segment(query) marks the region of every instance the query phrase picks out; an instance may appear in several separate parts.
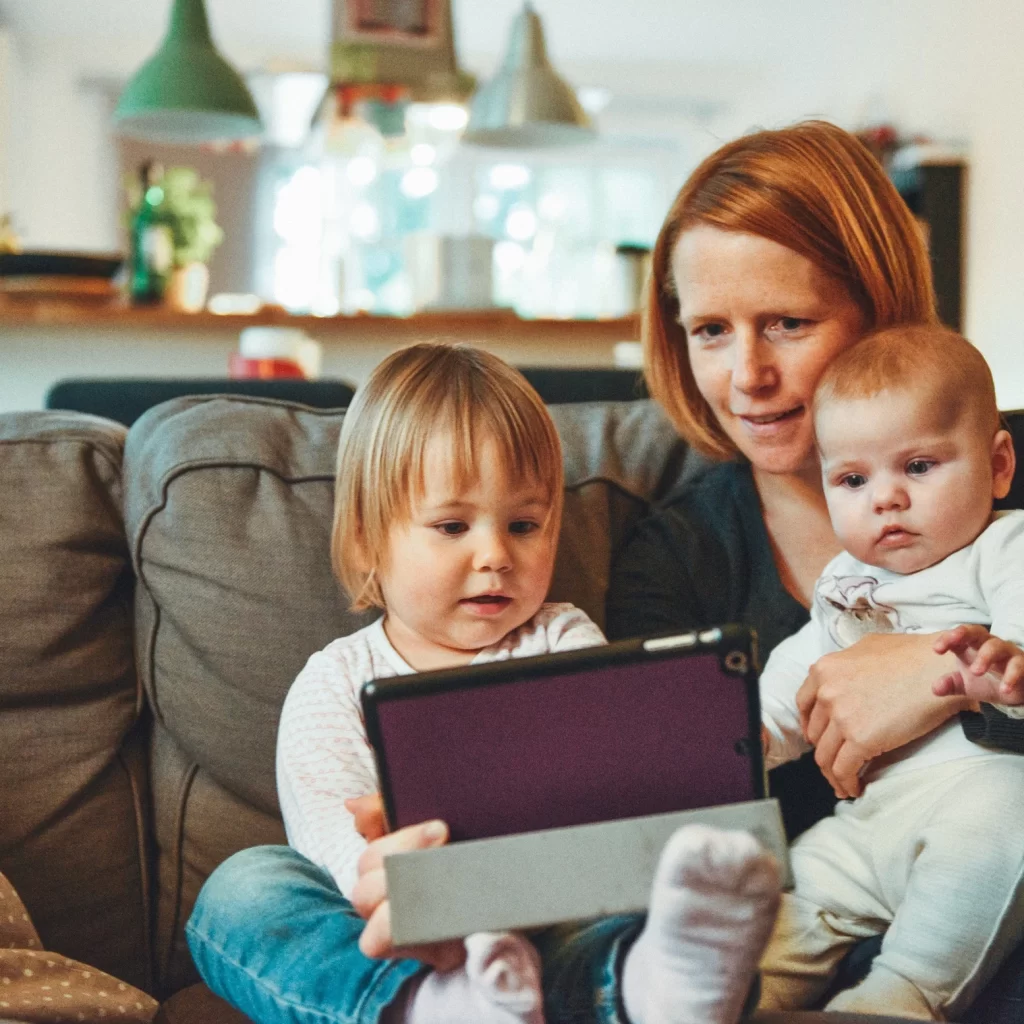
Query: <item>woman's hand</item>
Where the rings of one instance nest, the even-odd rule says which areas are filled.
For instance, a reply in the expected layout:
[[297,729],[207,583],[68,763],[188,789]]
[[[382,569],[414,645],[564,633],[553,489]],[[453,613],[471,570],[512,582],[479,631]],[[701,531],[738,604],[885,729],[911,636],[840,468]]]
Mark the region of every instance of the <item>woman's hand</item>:
[[465,961],[465,948],[461,939],[396,950],[392,941],[389,903],[384,868],[384,858],[391,854],[441,846],[448,841],[448,828],[442,821],[432,821],[402,829],[373,840],[363,852],[358,863],[358,878],[352,897],[353,907],[367,923],[359,939],[359,949],[368,957],[381,959],[398,955],[407,956],[429,964],[439,971],[453,970]]
[[957,658],[956,668],[940,677],[933,685],[933,692],[938,696],[963,695],[977,701],[1010,705],[1024,704],[1024,651],[1015,645],[992,635],[983,625],[962,625],[939,634],[933,645],[934,652],[941,654],[951,651]]
[[932,731],[956,713],[971,706],[970,700],[962,696],[937,696],[931,691],[934,680],[949,673],[953,665],[951,655],[940,656],[934,652],[935,634],[868,634],[850,648],[823,656],[812,667],[796,698],[806,739],[815,747],[815,759],[840,799],[857,796],[862,790],[859,774],[868,762]]

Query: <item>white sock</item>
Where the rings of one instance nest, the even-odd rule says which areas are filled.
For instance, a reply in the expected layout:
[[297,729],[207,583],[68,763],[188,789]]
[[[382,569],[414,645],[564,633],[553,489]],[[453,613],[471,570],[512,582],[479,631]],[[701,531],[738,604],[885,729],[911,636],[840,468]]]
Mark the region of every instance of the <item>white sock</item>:
[[401,1020],[406,1024],[544,1024],[539,957],[533,945],[522,936],[512,933],[476,933],[465,940],[467,959],[463,967],[444,973],[432,972],[424,976],[408,996]]
[[632,1024],[737,1024],[761,955],[775,920],[780,888],[780,872],[776,860],[746,832],[720,831],[700,824],[680,828],[666,844],[658,864],[646,926],[628,953],[623,970],[622,989],[626,1012]]

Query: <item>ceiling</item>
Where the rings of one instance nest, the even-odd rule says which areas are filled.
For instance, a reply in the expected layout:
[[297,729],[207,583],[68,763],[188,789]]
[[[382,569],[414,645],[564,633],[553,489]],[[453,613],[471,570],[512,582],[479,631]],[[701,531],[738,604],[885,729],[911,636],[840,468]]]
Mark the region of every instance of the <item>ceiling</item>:
[[[627,6],[619,0],[533,0],[545,24],[549,48],[555,62],[716,61],[751,57],[741,52],[753,39],[764,56],[765,39],[785,37],[786,48],[798,48],[802,60],[816,58],[823,37],[847,30],[830,5],[817,0],[719,0],[715,3],[693,4],[672,0],[635,0]],[[268,55],[322,67],[330,25],[331,0],[207,0],[207,7],[216,38],[226,53],[236,59],[265,60]],[[153,43],[164,32],[171,0],[0,0],[0,20],[20,35],[48,37],[96,37]],[[454,0],[457,42],[461,54],[473,64],[491,63],[503,49],[508,26],[523,0]],[[901,16],[889,0],[860,0],[857,20],[871,36],[873,23],[899,21]],[[904,0],[908,15],[925,0]]]

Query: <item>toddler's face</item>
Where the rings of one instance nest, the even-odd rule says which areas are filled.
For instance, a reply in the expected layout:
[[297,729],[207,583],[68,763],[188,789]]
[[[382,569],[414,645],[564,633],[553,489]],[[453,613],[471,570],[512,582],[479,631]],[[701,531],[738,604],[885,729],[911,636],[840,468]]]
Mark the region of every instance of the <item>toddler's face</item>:
[[861,561],[900,573],[913,573],[934,564],[976,539],[990,521],[993,498],[1006,495],[1013,472],[1012,443],[1004,430],[994,436],[979,423],[981,418],[968,409],[951,425],[922,399],[906,391],[890,391],[865,399],[831,400],[815,417],[826,499],[835,533],[846,549]]
[[385,631],[395,648],[414,669],[421,670],[463,663],[534,616],[546,598],[553,570],[557,540],[551,519],[552,508],[544,488],[535,482],[507,479],[492,439],[481,444],[478,453],[479,479],[459,489],[455,481],[446,444],[440,440],[429,443],[425,463],[425,493],[415,501],[409,521],[391,526],[386,563],[378,572],[386,607]]

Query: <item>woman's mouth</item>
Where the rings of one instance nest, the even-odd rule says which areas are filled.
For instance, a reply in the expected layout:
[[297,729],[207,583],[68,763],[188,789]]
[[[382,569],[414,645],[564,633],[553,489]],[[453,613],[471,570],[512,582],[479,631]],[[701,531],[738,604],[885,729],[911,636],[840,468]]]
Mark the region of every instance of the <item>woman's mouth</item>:
[[749,428],[757,432],[769,432],[778,425],[787,423],[799,417],[805,411],[805,406],[801,405],[786,410],[756,415],[746,414],[738,414],[738,418],[742,420]]

